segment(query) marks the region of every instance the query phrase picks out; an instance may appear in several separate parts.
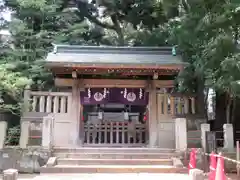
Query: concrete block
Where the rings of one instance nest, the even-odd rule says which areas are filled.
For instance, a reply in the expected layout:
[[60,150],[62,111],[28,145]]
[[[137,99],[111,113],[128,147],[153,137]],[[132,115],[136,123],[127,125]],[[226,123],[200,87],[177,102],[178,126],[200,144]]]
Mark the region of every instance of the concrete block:
[[57,163],[57,157],[50,157],[47,162],[46,167],[54,167]]
[[183,168],[184,166],[180,159],[178,158],[173,157],[172,159],[173,165],[174,167],[179,168]]
[[224,149],[227,149],[229,151],[233,151],[234,149],[234,144],[233,129],[233,125],[231,124],[225,124],[223,125],[224,135]]
[[3,172],[3,178],[1,179],[6,180],[17,180],[18,174],[18,170],[14,169],[8,169],[4,171]]
[[204,174],[202,170],[196,169],[191,169],[189,174],[190,178],[190,180],[204,180]]

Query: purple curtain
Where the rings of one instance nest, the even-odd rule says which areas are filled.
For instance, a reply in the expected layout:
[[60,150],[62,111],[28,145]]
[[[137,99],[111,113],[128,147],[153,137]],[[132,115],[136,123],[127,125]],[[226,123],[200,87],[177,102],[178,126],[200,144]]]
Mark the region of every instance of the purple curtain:
[[80,92],[80,96],[81,104],[86,105],[100,104],[113,103],[119,103],[133,105],[147,105],[148,103],[148,94],[144,89],[136,88],[88,88],[90,89],[85,89],[85,91],[84,92]]

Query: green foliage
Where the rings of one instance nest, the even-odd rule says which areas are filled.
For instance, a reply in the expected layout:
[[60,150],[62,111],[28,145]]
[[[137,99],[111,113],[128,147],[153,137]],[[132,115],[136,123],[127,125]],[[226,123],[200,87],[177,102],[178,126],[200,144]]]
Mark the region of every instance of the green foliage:
[[48,89],[53,87],[51,73],[44,68],[44,59],[47,53],[52,47],[52,43],[62,43],[84,45],[130,45],[134,46],[139,45],[165,45],[168,34],[164,25],[167,21],[166,12],[164,12],[164,6],[160,1],[150,0],[118,1],[78,1],[58,0],[4,0],[5,8],[10,9],[13,17],[12,21],[6,25],[11,33],[11,38],[0,57],[1,82],[0,97],[1,98],[0,111],[10,111],[19,114],[22,101],[22,95],[25,86],[30,86],[35,90]]
[[[236,47],[236,39],[239,39],[239,13],[236,9],[236,5],[229,4],[228,2],[222,1],[218,3],[211,1],[197,0],[199,1],[191,1],[187,14],[182,17],[180,22],[174,22],[172,26],[171,39],[173,43],[178,45],[178,50],[183,54],[183,59],[189,63],[189,65],[185,70],[189,72],[183,72],[180,77],[183,84],[188,91],[196,91],[197,85],[192,86],[192,83],[197,79],[202,81],[208,87],[216,88],[224,90],[218,82],[218,78],[220,78],[222,71],[222,62],[237,52]],[[206,7],[204,8],[198,8],[200,7]],[[227,82],[230,79],[226,79]]]
[[[203,93],[205,89],[212,88],[219,92],[226,93],[228,98],[227,103],[229,112],[232,100],[235,96],[239,96],[240,89],[239,80],[239,71],[238,67],[239,61],[239,48],[237,44],[239,37],[240,23],[239,4],[234,4],[227,1],[216,1],[212,0],[208,1],[202,0],[191,0],[187,1],[188,6],[185,6],[185,14],[180,19],[180,21],[172,21],[170,31],[170,42],[178,45],[178,51],[182,54],[183,60],[189,63],[188,65],[178,78],[179,84],[178,90],[185,92],[190,92],[197,93],[197,97],[204,97]],[[227,121],[230,122],[230,113],[227,111]]]
[[52,87],[52,79],[51,74],[44,67],[44,59],[47,53],[52,47],[52,43],[61,43],[83,45],[117,45],[140,46],[154,46],[177,45],[177,51],[182,55],[182,59],[189,63],[185,69],[179,76],[178,80],[179,84],[178,91],[198,93],[202,92],[204,87],[216,89],[220,91],[229,93],[233,96],[238,96],[239,92],[238,81],[239,52],[236,43],[239,38],[240,11],[239,2],[229,3],[232,1],[212,0],[187,0],[183,1],[175,0],[117,0],[100,0],[86,1],[78,0],[74,1],[62,0],[4,0],[5,7],[13,11],[13,20],[7,25],[12,35],[11,41],[0,56],[0,74],[2,79],[1,86],[1,102],[4,107],[0,106],[0,110],[5,109],[11,105],[19,109],[22,98],[22,93],[24,86],[29,85],[34,89],[48,89]]
[[7,137],[5,141],[5,145],[11,146],[15,146],[19,144],[20,136],[20,127],[19,125],[8,129],[7,133]]

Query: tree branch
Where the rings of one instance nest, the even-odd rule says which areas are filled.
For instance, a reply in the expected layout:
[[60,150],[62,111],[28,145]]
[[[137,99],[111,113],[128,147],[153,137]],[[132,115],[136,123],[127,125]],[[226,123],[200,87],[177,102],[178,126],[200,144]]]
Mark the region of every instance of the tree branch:
[[105,23],[101,22],[100,20],[93,16],[88,13],[87,15],[86,13],[86,18],[90,21],[96,24],[97,25],[102,27],[103,28],[107,29],[116,30],[116,28],[112,25]]
[[114,25],[116,33],[117,33],[118,37],[118,45],[124,45],[124,38],[122,30],[119,23],[120,23],[116,14],[115,14],[111,16],[111,19]]
[[95,23],[97,25],[102,27],[103,28],[107,29],[116,30],[116,27],[115,29],[114,25],[109,24],[105,23],[102,22],[91,14],[92,11],[91,10],[89,7],[89,3],[81,0],[75,0],[76,4],[77,4],[77,8],[78,8],[81,14],[82,15],[87,18],[90,22]]
[[182,4],[184,8],[184,10],[188,13],[190,9],[190,5],[188,4],[187,0],[182,0]]

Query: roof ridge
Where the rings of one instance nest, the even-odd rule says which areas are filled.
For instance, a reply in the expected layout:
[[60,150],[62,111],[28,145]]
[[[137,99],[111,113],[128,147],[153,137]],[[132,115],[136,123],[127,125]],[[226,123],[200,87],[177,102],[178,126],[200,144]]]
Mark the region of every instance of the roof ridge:
[[56,53],[76,52],[80,52],[85,50],[92,51],[115,51],[130,52],[135,51],[140,52],[138,51],[160,52],[164,52],[162,51],[169,52],[170,55],[172,52],[173,47],[171,46],[163,46],[159,47],[155,46],[91,46],[73,45],[57,44],[53,44],[54,46],[53,52]]

